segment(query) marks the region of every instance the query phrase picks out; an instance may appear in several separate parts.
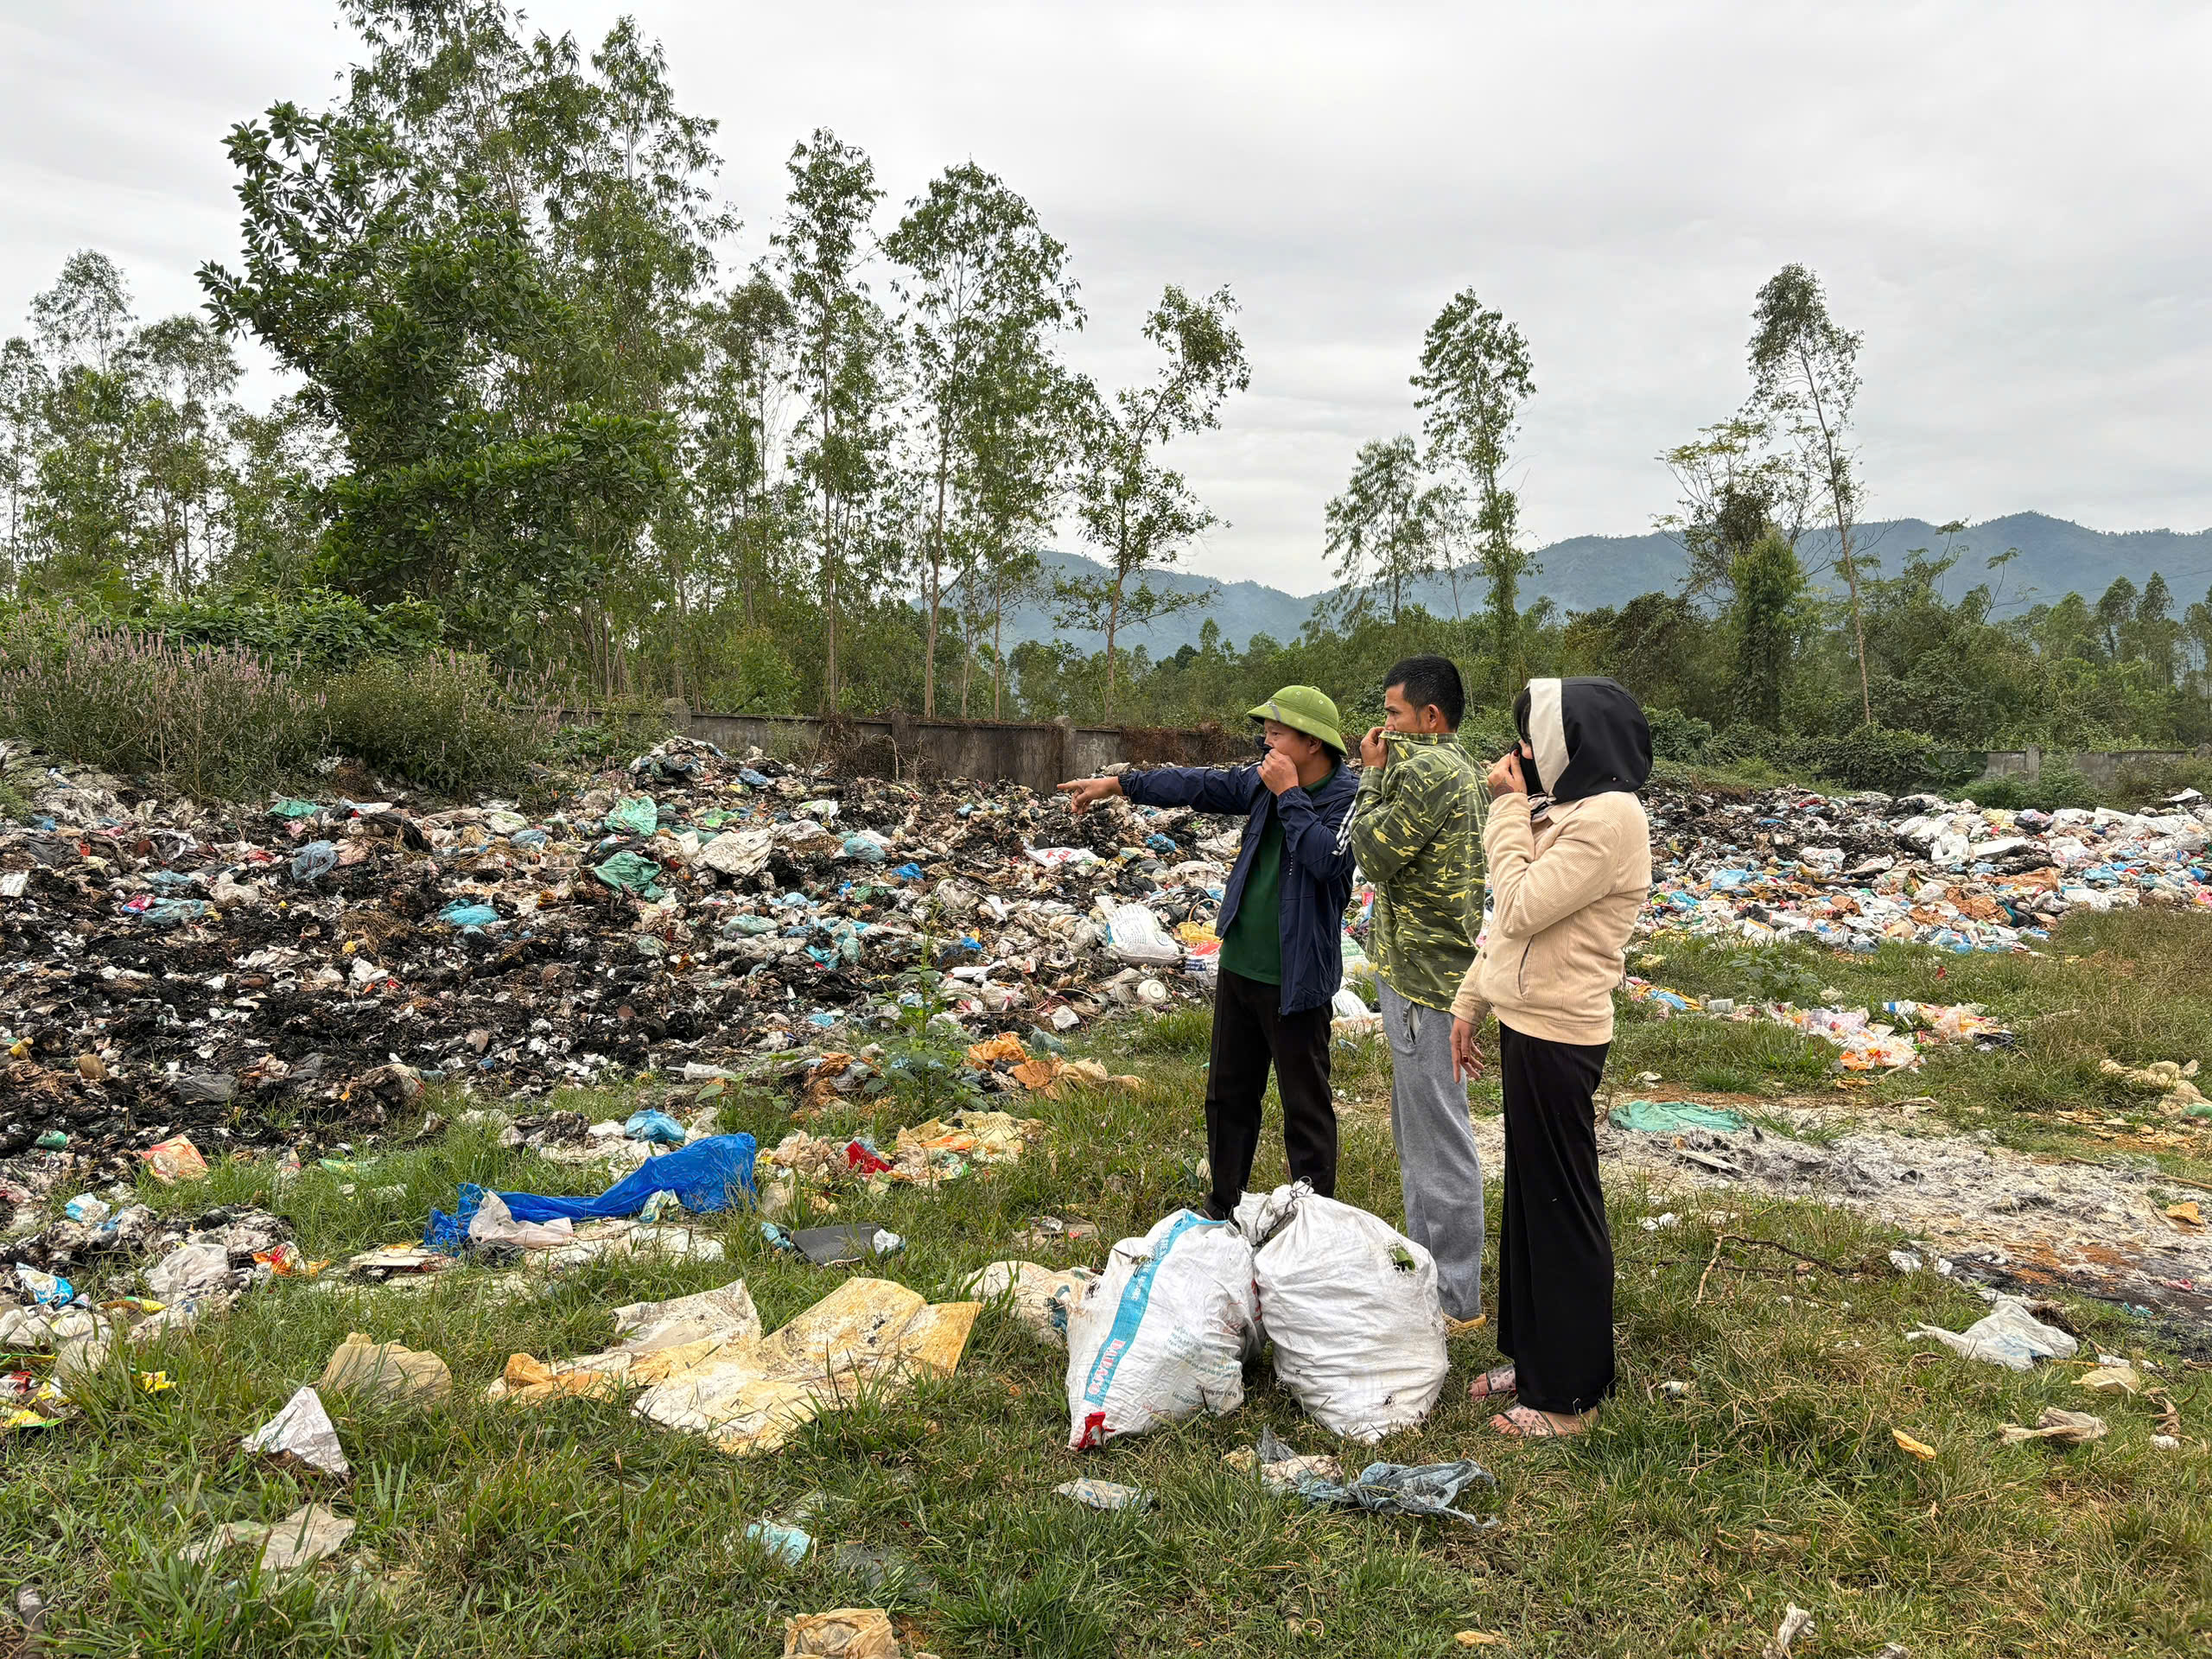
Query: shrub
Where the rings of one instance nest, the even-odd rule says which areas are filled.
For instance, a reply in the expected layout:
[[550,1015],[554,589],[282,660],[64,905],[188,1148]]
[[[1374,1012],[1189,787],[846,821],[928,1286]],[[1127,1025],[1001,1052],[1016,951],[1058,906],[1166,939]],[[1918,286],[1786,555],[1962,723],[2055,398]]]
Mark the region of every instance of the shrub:
[[481,658],[438,650],[413,663],[375,661],[328,680],[324,689],[332,746],[378,771],[394,773],[435,791],[455,791],[468,787],[518,788],[529,779],[531,766],[545,752],[558,723],[542,688],[499,677]]
[[163,772],[191,795],[218,798],[252,793],[310,764],[321,753],[326,719],[321,699],[242,650],[232,647],[189,647],[94,623],[79,616],[22,609],[0,621],[0,729],[40,750],[113,772]]
[[2098,804],[2097,791],[2084,775],[2063,761],[2047,762],[2034,782],[2011,777],[1974,783],[1967,791],[1979,807],[2015,810],[2031,808],[2047,812],[2066,807],[2088,808]]
[[1715,734],[1709,721],[1669,709],[1647,710],[1655,758],[1694,763],[1706,759]]
[[1941,758],[1934,741],[1925,734],[1868,725],[1840,737],[1802,737],[1783,741],[1774,759],[1788,767],[1830,779],[1849,789],[1877,791],[1894,794],[1924,789],[1943,791],[1964,782],[1970,772]]
[[334,747],[384,771],[435,790],[519,786],[544,748],[556,722],[534,686],[505,680],[480,658],[435,651],[412,662],[385,658],[327,679],[271,665],[238,646],[188,646],[73,614],[28,607],[0,615],[0,731],[45,753],[120,774],[161,773],[181,791],[205,798],[240,798],[287,786]]
[[325,589],[310,589],[288,597],[257,592],[207,592],[188,600],[140,602],[113,615],[114,624],[181,645],[225,645],[249,651],[272,663],[322,671],[342,671],[377,658],[413,659],[437,646],[443,625],[436,607],[418,600],[372,607],[352,595]]

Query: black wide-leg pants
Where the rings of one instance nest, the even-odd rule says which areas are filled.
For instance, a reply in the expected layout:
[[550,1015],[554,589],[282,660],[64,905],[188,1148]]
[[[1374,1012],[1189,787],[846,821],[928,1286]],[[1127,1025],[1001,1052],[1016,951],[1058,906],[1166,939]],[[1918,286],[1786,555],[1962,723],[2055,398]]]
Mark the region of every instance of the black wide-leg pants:
[[1288,1015],[1280,1013],[1281,988],[1224,969],[1218,971],[1205,1106],[1211,1185],[1211,1202],[1217,1216],[1227,1217],[1243,1195],[1255,1161],[1262,1124],[1262,1104],[1272,1064],[1281,1103],[1286,1155],[1292,1180],[1309,1180],[1318,1195],[1333,1197],[1339,1140],[1331,1089],[1331,1007],[1326,1003]]
[[1614,1382],[1613,1313],[1614,1262],[1598,1160],[1592,1103],[1610,1045],[1578,1046],[1531,1038],[1500,1023],[1497,1061],[1503,1097],[1504,1180],[1497,1282],[1499,1349],[1514,1360],[1519,1402],[1554,1414],[1585,1412],[1609,1393]]

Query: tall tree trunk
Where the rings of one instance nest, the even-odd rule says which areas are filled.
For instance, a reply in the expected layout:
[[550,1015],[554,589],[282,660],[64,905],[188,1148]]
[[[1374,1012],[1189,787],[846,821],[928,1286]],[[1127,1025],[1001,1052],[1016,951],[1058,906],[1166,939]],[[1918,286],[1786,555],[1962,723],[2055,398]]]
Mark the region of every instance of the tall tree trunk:
[[949,467],[949,435],[941,429],[937,478],[937,496],[929,568],[929,594],[925,664],[924,716],[931,718],[935,713],[935,680],[944,550],[944,536]]
[[1851,524],[1839,513],[1840,559],[1848,587],[1862,696],[1863,723],[1871,727],[1873,723],[1871,702],[1871,689],[1859,588],[1851,543]]
[[1862,694],[1863,723],[1872,726],[1871,692],[1859,586],[1852,545],[1852,490],[1838,454],[1837,439],[1820,397],[1819,382],[1809,360],[1801,354],[1800,360],[1808,399],[1821,432],[1829,489],[1839,533],[1839,558],[1847,582]]
[[971,690],[975,652],[975,627],[976,611],[971,586],[963,588],[962,611],[963,655],[960,694],[960,715],[963,720],[969,718]]
[[1002,718],[1002,693],[1004,661],[1002,649],[1002,623],[1005,594],[1002,587],[995,592],[993,639],[993,716],[995,720]]
[[1106,635],[1107,678],[1103,712],[1104,721],[1110,723],[1114,715],[1116,684],[1116,639],[1122,597],[1122,578],[1117,578],[1110,601]]

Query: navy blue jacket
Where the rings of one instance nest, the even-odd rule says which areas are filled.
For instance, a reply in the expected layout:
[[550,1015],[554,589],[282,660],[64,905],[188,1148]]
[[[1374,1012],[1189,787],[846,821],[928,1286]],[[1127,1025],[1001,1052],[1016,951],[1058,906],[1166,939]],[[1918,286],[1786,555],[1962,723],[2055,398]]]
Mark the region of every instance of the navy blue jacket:
[[1352,889],[1355,860],[1345,829],[1357,789],[1356,773],[1341,763],[1316,795],[1294,787],[1278,798],[1260,781],[1257,764],[1227,769],[1169,767],[1122,774],[1123,794],[1138,805],[1189,806],[1206,813],[1247,816],[1242,847],[1228,880],[1215,928],[1224,938],[1232,924],[1271,812],[1280,815],[1285,841],[1279,891],[1282,973],[1281,1011],[1286,1015],[1329,1003],[1342,981],[1342,918]]

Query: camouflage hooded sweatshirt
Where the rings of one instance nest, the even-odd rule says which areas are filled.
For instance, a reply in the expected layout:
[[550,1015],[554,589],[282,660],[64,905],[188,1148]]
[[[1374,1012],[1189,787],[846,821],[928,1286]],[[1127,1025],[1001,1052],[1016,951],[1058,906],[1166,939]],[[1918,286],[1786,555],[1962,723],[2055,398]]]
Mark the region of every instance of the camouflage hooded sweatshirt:
[[1370,949],[1382,978],[1409,1002],[1440,1010],[1449,1007],[1474,952],[1482,916],[1480,834],[1490,801],[1481,774],[1453,734],[1389,733],[1388,766],[1363,770],[1348,834],[1361,869],[1376,889]]

